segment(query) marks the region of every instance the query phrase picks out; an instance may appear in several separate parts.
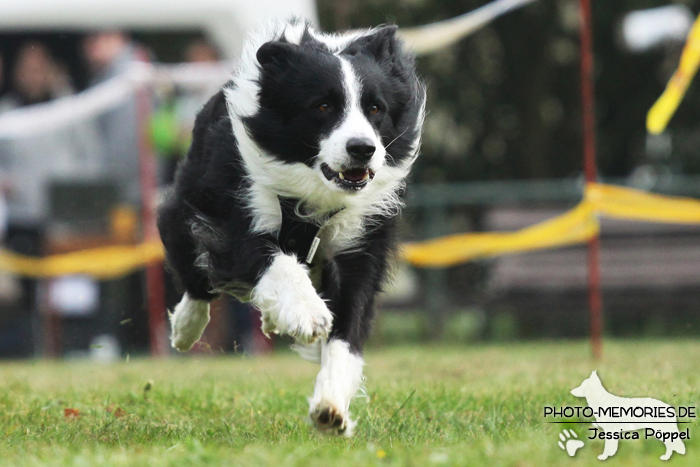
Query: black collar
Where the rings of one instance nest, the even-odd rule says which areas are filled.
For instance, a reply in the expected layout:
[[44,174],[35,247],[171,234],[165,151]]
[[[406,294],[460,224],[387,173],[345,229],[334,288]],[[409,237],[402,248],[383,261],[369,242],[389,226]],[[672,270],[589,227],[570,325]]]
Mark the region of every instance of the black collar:
[[282,213],[282,223],[278,238],[279,246],[284,253],[289,254],[295,254],[299,260],[313,268],[313,261],[318,247],[320,243],[319,232],[333,216],[342,210],[342,208],[329,214],[326,219],[320,222],[307,220],[299,215],[297,211],[299,203],[298,199],[278,197]]

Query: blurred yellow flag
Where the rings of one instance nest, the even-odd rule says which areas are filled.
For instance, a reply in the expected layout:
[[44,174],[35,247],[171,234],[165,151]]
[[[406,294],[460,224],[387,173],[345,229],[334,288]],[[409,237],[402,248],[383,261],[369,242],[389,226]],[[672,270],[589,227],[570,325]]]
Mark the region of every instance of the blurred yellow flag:
[[695,74],[700,64],[700,16],[698,16],[691,29],[685,46],[682,53],[679,66],[668,83],[664,92],[648,112],[647,119],[647,129],[650,134],[659,134],[664,131],[670,119],[674,114],[685,94],[687,89]]

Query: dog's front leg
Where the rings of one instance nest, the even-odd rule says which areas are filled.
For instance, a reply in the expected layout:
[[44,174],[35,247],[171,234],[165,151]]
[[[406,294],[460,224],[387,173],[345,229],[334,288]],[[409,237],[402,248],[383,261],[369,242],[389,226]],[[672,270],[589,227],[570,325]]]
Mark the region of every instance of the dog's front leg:
[[279,252],[273,256],[270,264],[259,280],[253,291],[252,302],[261,312],[264,333],[273,332],[288,334],[300,342],[306,344],[313,342],[319,339],[326,339],[332,327],[333,317],[326,304],[317,293],[310,279],[308,269],[299,263],[294,255],[289,255]]
[[360,354],[352,352],[349,345],[346,341],[336,338],[331,338],[328,342],[321,343],[321,369],[316,380],[313,396],[310,400],[310,418],[319,430],[350,437],[356,423],[350,419],[349,407],[351,400],[359,389],[362,382],[362,372],[364,360]]
[[348,252],[337,254],[324,270],[324,296],[328,298],[330,307],[334,314],[333,327],[329,341],[321,345],[321,369],[317,377],[313,396],[310,400],[310,418],[320,431],[348,436],[352,434],[355,422],[350,419],[349,407],[351,400],[359,389],[363,379],[362,373],[364,362],[362,350],[369,333],[374,313],[374,300],[386,274],[388,257],[391,250],[393,221],[373,230],[360,242],[363,246]]

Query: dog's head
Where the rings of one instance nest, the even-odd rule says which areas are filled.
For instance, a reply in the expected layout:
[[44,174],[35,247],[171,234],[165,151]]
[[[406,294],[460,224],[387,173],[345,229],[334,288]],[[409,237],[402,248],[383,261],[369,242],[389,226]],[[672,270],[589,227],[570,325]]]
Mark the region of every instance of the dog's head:
[[[409,167],[417,153],[421,129],[424,100],[424,90],[416,76],[413,58],[404,52],[396,35],[396,27],[390,26],[347,37],[318,34],[307,27],[299,40],[289,40],[283,35],[278,39],[264,43],[255,52],[259,66],[257,112],[243,119],[247,132],[259,147],[289,168],[288,176],[308,179],[311,174],[330,191],[350,194],[362,191],[392,167]],[[290,184],[299,183],[289,179]]]
[[596,370],[592,371],[592,372],[590,377],[583,381],[579,387],[575,388],[571,391],[571,394],[577,397],[586,397],[595,391],[602,386],[602,384],[598,376]]

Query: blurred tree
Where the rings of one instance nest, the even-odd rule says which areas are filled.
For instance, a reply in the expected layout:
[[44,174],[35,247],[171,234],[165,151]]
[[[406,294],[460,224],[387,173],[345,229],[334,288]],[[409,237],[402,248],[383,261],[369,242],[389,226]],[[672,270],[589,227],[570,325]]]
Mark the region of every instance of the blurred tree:
[[[542,0],[497,20],[491,25],[449,48],[419,59],[419,71],[428,85],[429,97],[422,158],[413,176],[417,182],[577,176],[582,172],[579,72],[578,0]],[[602,176],[626,176],[639,166],[648,162],[644,121],[648,109],[660,94],[677,63],[681,45],[670,45],[638,55],[625,51],[618,38],[620,20],[628,11],[665,5],[672,2],[659,0],[596,0],[593,6],[599,165]],[[327,30],[364,27],[394,22],[402,26],[412,26],[450,18],[485,4],[483,0],[318,0],[322,27]],[[700,175],[700,154],[697,150],[700,134],[700,84],[694,83],[670,126],[673,137],[673,151],[664,165],[669,171]],[[700,8],[700,1],[677,2],[687,4],[696,13]]]

